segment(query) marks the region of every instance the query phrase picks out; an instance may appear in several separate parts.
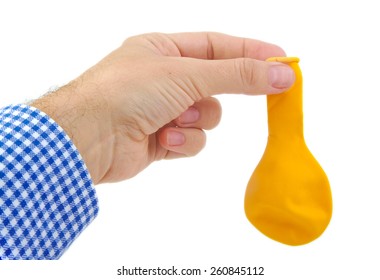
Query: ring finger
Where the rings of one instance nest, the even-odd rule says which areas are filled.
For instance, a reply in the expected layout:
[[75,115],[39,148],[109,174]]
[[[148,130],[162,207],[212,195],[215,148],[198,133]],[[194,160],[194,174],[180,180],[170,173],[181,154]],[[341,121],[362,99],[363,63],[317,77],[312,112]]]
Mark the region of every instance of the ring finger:
[[221,106],[219,102],[216,98],[211,97],[209,98],[205,98],[200,101],[195,103],[177,118],[173,121],[176,126],[186,128],[190,127],[209,130],[217,126],[220,121],[222,112]]

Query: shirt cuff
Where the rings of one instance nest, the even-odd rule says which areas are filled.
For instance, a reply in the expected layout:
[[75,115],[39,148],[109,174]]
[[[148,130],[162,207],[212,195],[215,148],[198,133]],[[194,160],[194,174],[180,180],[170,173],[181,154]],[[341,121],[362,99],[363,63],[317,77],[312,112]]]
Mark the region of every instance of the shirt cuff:
[[58,259],[79,235],[96,216],[98,212],[98,202],[95,190],[89,173],[77,149],[61,127],[44,113],[33,107],[25,105],[15,105],[0,109],[0,259]]

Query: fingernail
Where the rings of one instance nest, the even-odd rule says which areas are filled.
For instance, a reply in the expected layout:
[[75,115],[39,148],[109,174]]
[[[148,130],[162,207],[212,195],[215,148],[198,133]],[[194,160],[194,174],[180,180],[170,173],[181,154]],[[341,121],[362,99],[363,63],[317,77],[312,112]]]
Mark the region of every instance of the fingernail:
[[179,122],[183,124],[189,124],[194,123],[199,120],[199,115],[200,115],[198,110],[194,107],[190,107],[189,109],[182,114],[181,115],[179,118]]
[[285,89],[290,87],[294,83],[295,77],[294,71],[288,66],[284,65],[273,65],[269,70],[268,76],[269,84],[273,87],[279,89]]
[[170,131],[172,132],[168,132],[167,137],[167,143],[171,146],[176,146],[183,145],[185,142],[185,138],[184,134],[181,133],[176,131]]

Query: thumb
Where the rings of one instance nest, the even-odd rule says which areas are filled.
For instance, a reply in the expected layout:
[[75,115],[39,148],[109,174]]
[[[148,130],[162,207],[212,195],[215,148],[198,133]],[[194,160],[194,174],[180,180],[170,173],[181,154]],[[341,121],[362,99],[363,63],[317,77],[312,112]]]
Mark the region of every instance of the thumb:
[[196,86],[203,96],[212,95],[222,93],[232,93],[261,94],[274,94],[283,92],[292,86],[295,80],[295,75],[293,70],[286,64],[275,62],[269,62],[246,58],[236,58],[238,59],[218,60],[198,60],[194,63],[199,63],[197,72],[199,76],[194,82],[199,84]]

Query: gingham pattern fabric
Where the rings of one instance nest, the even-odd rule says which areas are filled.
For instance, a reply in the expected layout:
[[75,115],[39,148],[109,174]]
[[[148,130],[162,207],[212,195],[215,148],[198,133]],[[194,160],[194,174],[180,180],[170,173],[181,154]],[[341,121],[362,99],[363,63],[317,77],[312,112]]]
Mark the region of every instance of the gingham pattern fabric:
[[48,116],[35,108],[25,105],[16,105],[0,109],[0,259],[58,259],[75,239],[94,218],[98,212],[97,198],[90,176],[80,155],[73,144],[63,130]]

